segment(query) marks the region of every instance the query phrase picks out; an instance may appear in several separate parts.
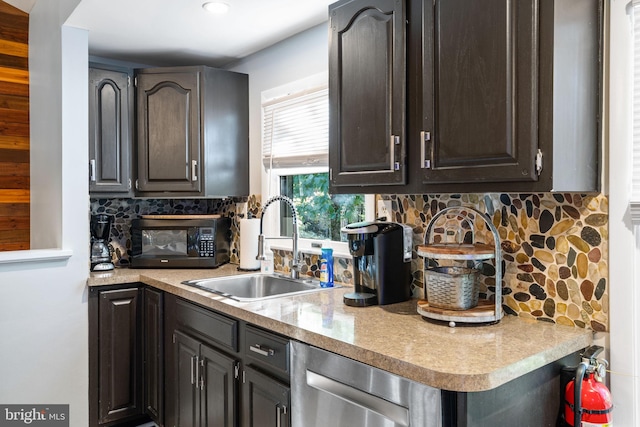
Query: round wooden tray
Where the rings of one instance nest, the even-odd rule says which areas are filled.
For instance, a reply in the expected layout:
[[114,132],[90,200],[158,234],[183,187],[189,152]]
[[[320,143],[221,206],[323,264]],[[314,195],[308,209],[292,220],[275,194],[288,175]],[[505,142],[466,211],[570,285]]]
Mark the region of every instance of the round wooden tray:
[[476,307],[466,310],[453,310],[430,306],[426,299],[418,300],[417,307],[417,312],[423,317],[431,319],[451,322],[470,323],[486,323],[499,321],[502,317],[502,312],[496,314],[495,310],[496,306],[494,302],[486,299],[480,299]]
[[435,244],[421,245],[417,247],[417,254],[422,257],[467,260],[483,260],[495,258],[495,248],[496,247],[480,243],[470,244],[458,244],[445,243],[441,244]]

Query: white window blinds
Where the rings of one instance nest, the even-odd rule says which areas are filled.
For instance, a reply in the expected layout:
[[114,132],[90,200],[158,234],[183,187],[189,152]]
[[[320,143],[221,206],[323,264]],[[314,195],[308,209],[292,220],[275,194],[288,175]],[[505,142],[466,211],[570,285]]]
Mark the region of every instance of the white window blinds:
[[294,168],[316,166],[328,167],[328,89],[324,87],[277,99],[263,104],[263,163],[267,169]]

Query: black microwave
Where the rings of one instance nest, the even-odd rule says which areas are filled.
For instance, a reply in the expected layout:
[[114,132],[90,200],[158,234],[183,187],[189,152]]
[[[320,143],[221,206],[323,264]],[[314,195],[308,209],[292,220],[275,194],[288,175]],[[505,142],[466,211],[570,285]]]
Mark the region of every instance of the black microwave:
[[215,268],[230,261],[231,221],[229,217],[200,219],[133,219],[131,225],[131,268]]

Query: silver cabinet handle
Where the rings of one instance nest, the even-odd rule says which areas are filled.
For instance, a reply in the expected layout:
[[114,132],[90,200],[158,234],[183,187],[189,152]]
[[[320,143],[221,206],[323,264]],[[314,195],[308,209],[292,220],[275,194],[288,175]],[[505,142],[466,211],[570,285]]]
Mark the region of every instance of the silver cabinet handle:
[[266,347],[262,347],[261,345],[257,344],[249,347],[250,350],[263,356],[270,357],[268,356],[273,356],[275,352],[274,351],[273,349]]
[[400,145],[400,137],[394,134],[390,135],[390,166],[391,170],[396,170],[396,171],[400,169],[400,164],[396,160],[396,156],[395,152],[396,148],[396,145]]
[[93,182],[97,181],[96,180],[96,161],[95,159],[91,159],[90,162],[90,180]]
[[197,361],[198,357],[197,356],[193,356],[191,359],[191,384],[195,384],[196,380],[196,376],[197,376],[196,372],[197,366]]
[[[431,140],[430,132],[424,131],[420,131],[420,140],[421,152],[420,156],[421,162],[421,168],[426,169],[431,169],[431,160],[427,158],[427,146]],[[431,157],[430,152],[429,153],[429,157]]]
[[282,412],[280,406],[277,406],[276,409],[277,413],[276,414],[276,427],[281,427],[282,423],[281,419],[282,415]]
[[197,181],[197,160],[192,160],[191,168],[192,172],[192,181]]

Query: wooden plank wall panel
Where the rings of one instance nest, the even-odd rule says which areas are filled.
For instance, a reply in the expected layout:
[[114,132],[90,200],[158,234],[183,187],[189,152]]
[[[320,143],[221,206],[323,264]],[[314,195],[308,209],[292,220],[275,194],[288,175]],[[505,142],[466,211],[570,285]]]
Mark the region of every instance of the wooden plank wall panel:
[[28,60],[28,34],[29,18],[27,14],[0,0],[0,251],[29,249],[30,233],[30,174],[29,161],[30,157],[29,128],[29,83]]

